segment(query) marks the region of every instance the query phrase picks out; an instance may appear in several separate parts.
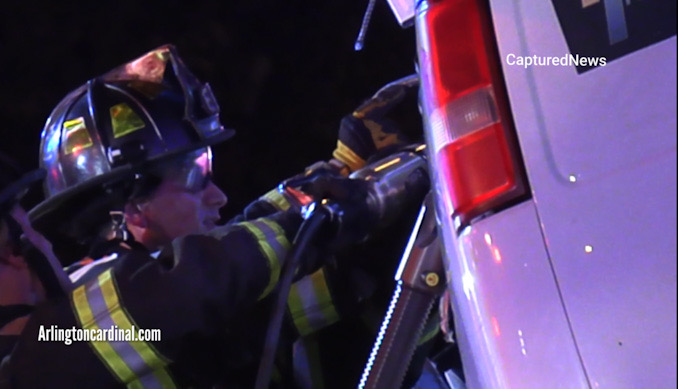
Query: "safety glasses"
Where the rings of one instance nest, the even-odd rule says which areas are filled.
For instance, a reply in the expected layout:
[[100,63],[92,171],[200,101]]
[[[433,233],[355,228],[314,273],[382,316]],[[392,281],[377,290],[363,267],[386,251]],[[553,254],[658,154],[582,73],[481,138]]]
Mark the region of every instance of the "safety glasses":
[[162,177],[164,181],[169,181],[173,186],[192,193],[196,193],[205,189],[208,185],[212,178],[212,155],[210,147],[205,147],[183,155],[179,158],[174,159],[163,166]]

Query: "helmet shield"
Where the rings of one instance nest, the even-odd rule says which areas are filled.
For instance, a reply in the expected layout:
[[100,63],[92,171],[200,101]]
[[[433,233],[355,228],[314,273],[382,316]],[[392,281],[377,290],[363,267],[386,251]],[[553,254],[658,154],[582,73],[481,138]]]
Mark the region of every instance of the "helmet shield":
[[175,186],[187,191],[195,193],[204,190],[207,186],[212,177],[212,157],[210,148],[203,148],[186,154],[179,159],[177,159],[162,167],[163,180],[171,182]]
[[138,201],[143,202],[147,196],[151,196],[159,184],[163,182],[167,182],[174,187],[193,193],[200,192],[206,188],[212,178],[212,155],[210,147],[207,147],[170,158],[156,164],[142,176],[138,176],[137,182],[130,197]]

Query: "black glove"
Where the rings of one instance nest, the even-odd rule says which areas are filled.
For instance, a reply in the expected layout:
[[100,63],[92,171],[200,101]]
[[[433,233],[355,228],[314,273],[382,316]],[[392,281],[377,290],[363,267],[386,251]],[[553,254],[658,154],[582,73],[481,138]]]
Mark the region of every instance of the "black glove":
[[316,207],[323,207],[325,212],[329,213],[331,221],[331,227],[324,237],[330,241],[329,247],[333,249],[341,249],[361,241],[366,237],[372,222],[366,219],[369,214],[367,206],[368,185],[363,179],[350,179],[333,170],[317,169],[307,175],[295,177],[286,181],[283,186],[298,189],[306,195],[310,196],[315,202]]
[[383,87],[369,99],[362,104],[351,114],[344,117],[341,122],[338,137],[337,146],[333,153],[333,157],[337,164],[345,168],[344,176],[365,166],[367,160],[377,152],[394,145],[402,144],[401,136],[395,123],[386,119],[385,115],[403,100],[409,91],[415,90],[418,85],[418,76],[414,74],[390,83]]

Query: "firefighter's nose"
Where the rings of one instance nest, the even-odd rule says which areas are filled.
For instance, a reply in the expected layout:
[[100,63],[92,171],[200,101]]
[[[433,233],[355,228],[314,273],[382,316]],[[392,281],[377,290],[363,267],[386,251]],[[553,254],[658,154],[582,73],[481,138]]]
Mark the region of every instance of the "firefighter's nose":
[[226,205],[228,200],[225,194],[217,185],[210,181],[204,192],[203,200],[206,205],[219,209]]

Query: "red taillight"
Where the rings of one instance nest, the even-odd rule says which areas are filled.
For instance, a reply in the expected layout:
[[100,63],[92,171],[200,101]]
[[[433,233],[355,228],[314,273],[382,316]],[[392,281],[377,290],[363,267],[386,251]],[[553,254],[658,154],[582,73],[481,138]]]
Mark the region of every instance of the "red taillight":
[[457,227],[465,225],[473,218],[523,195],[525,188],[519,153],[515,144],[506,95],[499,69],[500,65],[486,4],[480,0],[439,0],[420,3],[415,20],[418,40],[420,73],[422,81],[422,99],[428,139],[439,186]]

